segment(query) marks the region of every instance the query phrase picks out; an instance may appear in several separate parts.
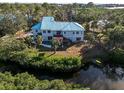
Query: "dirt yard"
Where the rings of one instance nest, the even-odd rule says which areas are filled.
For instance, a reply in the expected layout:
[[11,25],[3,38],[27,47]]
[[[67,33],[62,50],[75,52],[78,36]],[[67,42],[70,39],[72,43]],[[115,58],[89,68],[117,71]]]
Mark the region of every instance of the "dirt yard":
[[81,56],[81,52],[82,54],[81,50],[87,45],[82,42],[79,43],[75,44],[71,46],[64,51],[57,51],[54,55],[54,51],[45,51],[44,53],[48,56],[58,56],[65,57],[69,57],[72,56],[70,57],[77,56]]

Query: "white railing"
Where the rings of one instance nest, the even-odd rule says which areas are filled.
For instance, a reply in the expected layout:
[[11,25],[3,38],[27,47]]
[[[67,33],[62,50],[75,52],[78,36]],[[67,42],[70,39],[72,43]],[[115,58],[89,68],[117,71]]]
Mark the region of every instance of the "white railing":
[[45,47],[49,48],[53,47],[50,45],[44,44],[40,44]]

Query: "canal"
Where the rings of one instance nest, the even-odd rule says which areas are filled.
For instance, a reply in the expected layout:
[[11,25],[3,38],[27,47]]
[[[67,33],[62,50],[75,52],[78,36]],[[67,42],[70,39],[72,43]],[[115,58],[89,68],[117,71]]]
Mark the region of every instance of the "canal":
[[99,90],[103,89],[101,90],[116,89],[124,89],[124,68],[120,67],[121,66],[110,65],[108,64],[100,66],[95,64],[87,64],[78,71],[74,73],[53,73],[42,71],[33,71],[30,69],[24,69],[16,65],[12,65],[2,66],[0,69],[1,72],[8,71],[9,71],[14,74],[25,72],[27,72],[34,75],[35,76],[39,79],[41,80],[45,80],[48,79],[46,80],[62,79],[66,82],[68,83],[81,84],[85,85],[85,86],[90,88],[91,89]]

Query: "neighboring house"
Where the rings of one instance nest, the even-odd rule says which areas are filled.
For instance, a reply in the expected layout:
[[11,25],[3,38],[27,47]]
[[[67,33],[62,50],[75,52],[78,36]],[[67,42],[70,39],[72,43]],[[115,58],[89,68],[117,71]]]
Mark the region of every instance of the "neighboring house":
[[35,38],[38,34],[41,34],[43,39],[43,41],[49,41],[53,39],[54,38],[60,39],[61,40],[68,39],[72,41],[73,42],[79,41],[83,41],[84,39],[84,33],[85,29],[79,24],[75,22],[62,22],[56,21],[55,22],[54,17],[46,16],[48,17],[43,17],[42,21],[35,25],[31,28],[32,30],[32,32]]
[[107,20],[100,20],[97,22],[97,26],[100,28],[101,28],[105,27],[107,24],[111,23]]

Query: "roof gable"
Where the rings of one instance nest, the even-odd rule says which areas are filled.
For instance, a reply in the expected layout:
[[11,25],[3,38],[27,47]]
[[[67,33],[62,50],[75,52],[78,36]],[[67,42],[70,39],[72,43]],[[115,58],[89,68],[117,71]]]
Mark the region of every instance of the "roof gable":
[[41,22],[35,25],[30,29],[34,30],[40,30],[41,28]]

